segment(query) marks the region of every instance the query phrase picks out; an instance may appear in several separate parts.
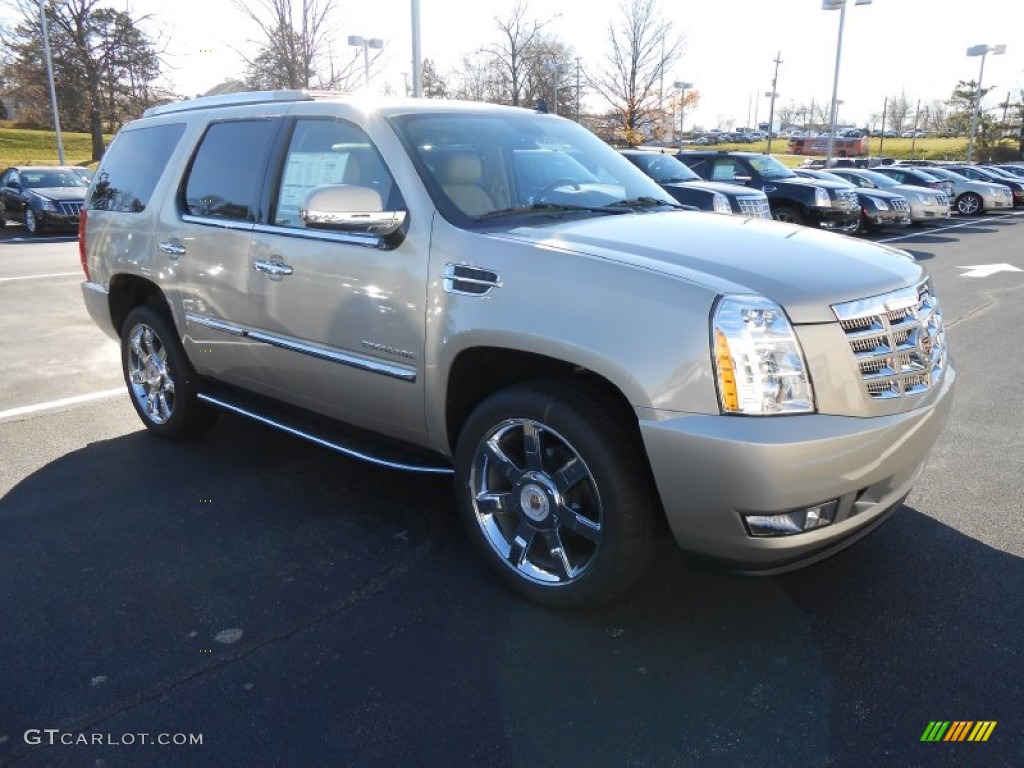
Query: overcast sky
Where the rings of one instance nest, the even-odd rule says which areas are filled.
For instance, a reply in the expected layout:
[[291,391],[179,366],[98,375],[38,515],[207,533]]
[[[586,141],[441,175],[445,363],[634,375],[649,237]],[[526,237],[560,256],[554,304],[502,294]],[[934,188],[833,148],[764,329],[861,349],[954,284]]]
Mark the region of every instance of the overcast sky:
[[[948,99],[956,80],[977,78],[980,59],[966,57],[966,48],[979,43],[1008,45],[1006,54],[986,58],[984,84],[996,88],[986,103],[991,106],[1005,99],[1006,92],[1024,87],[1024,0],[874,0],[872,5],[854,6],[847,8],[839,89],[841,123],[862,123],[882,109],[883,97],[905,91],[910,100]],[[762,121],[767,120],[768,100],[757,96],[769,90],[775,54],[782,52],[777,88],[781,104],[830,100],[840,13],[821,11],[821,0],[661,0],[664,14],[686,38],[686,53],[667,80],[691,81],[702,96],[698,108],[687,111],[686,123],[710,128],[732,117],[739,126],[753,121],[755,110]],[[249,49],[256,30],[228,0],[114,0],[113,5],[152,15],[150,30],[164,36],[173,70],[167,71],[167,84],[181,94],[195,95],[244,70],[235,48]],[[496,39],[494,17],[507,15],[512,0],[421,0],[423,57],[434,59],[443,70],[458,65],[462,55]],[[335,32],[341,57],[352,52],[345,44],[348,34],[382,38],[387,42],[388,70],[372,84],[379,89],[386,78],[398,94],[403,91],[403,75],[411,71],[410,0],[336,0],[339,10]],[[621,13],[620,0],[532,0],[530,14],[550,21],[548,29],[575,48],[585,68],[600,66],[607,52],[607,23]]]

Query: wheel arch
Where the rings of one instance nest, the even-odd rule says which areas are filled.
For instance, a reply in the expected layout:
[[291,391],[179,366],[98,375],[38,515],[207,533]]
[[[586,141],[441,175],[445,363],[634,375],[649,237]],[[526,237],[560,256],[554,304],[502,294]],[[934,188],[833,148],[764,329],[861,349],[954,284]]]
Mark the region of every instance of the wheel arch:
[[145,277],[129,274],[117,274],[111,278],[108,291],[111,322],[117,335],[121,335],[125,319],[135,307],[145,304],[152,304],[164,313],[169,321],[173,322],[173,316],[166,298],[158,285]]

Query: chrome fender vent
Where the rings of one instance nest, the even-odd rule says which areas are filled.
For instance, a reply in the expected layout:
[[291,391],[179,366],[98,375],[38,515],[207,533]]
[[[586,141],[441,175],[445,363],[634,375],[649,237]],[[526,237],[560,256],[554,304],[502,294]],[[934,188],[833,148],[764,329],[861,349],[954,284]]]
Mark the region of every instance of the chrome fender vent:
[[450,293],[477,296],[486,295],[494,288],[503,286],[498,274],[490,270],[469,265],[448,263],[445,267],[442,276],[444,283],[444,290]]

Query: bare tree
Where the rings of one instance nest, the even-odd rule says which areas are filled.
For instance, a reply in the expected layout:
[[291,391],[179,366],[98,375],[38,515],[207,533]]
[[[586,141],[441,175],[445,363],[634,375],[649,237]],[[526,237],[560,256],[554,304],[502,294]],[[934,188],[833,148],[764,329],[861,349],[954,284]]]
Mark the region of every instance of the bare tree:
[[[259,29],[258,51],[254,57],[243,56],[247,70],[247,86],[258,89],[326,89],[349,90],[359,85],[363,75],[362,52],[357,48],[341,61],[336,61],[332,51],[335,40],[331,37],[336,9],[335,0],[232,0],[235,7]],[[377,49],[370,63],[371,67],[379,62],[382,50]]]
[[908,119],[912,120],[914,107],[904,90],[897,96],[890,96],[888,100],[888,108],[886,122],[887,127],[897,131],[903,131],[906,127],[908,123]]
[[489,101],[493,84],[497,76],[497,60],[483,49],[478,50],[463,56],[461,67],[455,72],[454,77],[457,82],[453,91],[454,98],[471,101]]
[[495,80],[490,84],[491,100],[516,106],[529,102],[525,98],[530,72],[530,53],[533,46],[540,41],[545,23],[528,17],[528,4],[523,0],[517,0],[506,17],[495,19],[499,33],[499,42],[483,49],[494,58],[496,65],[494,69]]
[[618,120],[620,139],[631,145],[639,144],[658,122],[660,85],[667,73],[682,56],[684,48],[684,36],[674,33],[671,22],[663,19],[657,0],[622,0],[619,18],[608,24],[608,40],[610,47],[605,66],[587,78],[590,84],[611,106]]
[[424,98],[433,99],[444,99],[449,98],[450,86],[444,75],[438,71],[434,62],[429,58],[423,60],[422,71],[422,89]]

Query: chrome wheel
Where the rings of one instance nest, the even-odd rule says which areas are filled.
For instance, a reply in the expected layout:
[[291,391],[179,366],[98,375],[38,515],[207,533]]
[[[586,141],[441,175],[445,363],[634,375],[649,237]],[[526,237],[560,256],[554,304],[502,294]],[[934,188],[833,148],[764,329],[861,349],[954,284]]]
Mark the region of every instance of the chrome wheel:
[[38,233],[39,229],[38,221],[35,216],[34,212],[31,207],[26,207],[24,214],[24,222],[26,229],[30,234],[34,235]]
[[603,530],[602,503],[594,478],[583,459],[568,440],[549,426],[529,419],[510,419],[495,426],[480,443],[473,457],[470,484],[476,520],[487,542],[508,567],[532,582],[551,585],[570,583],[582,577],[593,564],[599,553]]
[[973,193],[966,193],[959,198],[956,203],[958,212],[963,215],[973,215],[979,213],[982,207],[982,202],[980,197]]
[[144,324],[137,324],[132,329],[129,336],[129,346],[127,364],[130,389],[139,409],[151,423],[159,425],[165,424],[172,417],[175,401],[175,384],[168,364],[166,347],[152,328]]

